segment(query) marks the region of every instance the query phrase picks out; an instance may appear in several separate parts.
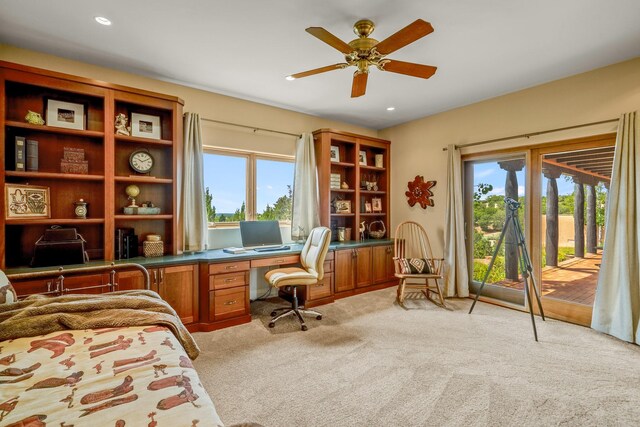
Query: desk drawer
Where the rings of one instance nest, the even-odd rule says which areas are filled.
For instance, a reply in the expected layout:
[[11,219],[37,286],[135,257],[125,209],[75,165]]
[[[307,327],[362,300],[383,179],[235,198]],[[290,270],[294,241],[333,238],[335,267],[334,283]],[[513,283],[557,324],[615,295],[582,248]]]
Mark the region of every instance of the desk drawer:
[[326,257],[325,256],[325,261],[334,260],[334,251],[332,250],[330,251],[328,251]]
[[329,260],[328,262],[326,259],[323,265],[323,269],[325,274],[328,273],[330,273],[334,271],[334,262],[333,260]]
[[291,264],[295,264],[299,263],[299,255],[289,255],[287,256],[282,256],[274,257],[252,260],[251,263],[251,268],[284,265]]
[[238,272],[222,274],[213,275],[209,277],[209,290],[223,289],[241,286],[249,284],[249,271],[238,271]]
[[329,274],[324,276],[322,282],[320,283],[308,286],[308,290],[309,300],[313,300],[331,296],[332,283],[333,275]]
[[214,274],[227,273],[239,271],[247,271],[251,268],[250,261],[238,261],[240,262],[218,263],[209,265],[209,274]]
[[219,290],[209,292],[210,302],[210,313],[213,313],[214,320],[220,320],[245,314],[247,303],[246,299],[248,287],[242,285],[241,287]]

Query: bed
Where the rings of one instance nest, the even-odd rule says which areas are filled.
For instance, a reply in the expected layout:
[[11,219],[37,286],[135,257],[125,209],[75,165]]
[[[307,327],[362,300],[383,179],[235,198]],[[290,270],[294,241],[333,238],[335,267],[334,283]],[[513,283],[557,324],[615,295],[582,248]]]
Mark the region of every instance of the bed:
[[197,346],[169,305],[152,291],[142,290],[96,295],[67,295],[52,297],[33,296],[21,301],[0,305],[0,426],[148,426],[152,427],[193,426],[223,426],[221,421],[191,362],[198,354]]

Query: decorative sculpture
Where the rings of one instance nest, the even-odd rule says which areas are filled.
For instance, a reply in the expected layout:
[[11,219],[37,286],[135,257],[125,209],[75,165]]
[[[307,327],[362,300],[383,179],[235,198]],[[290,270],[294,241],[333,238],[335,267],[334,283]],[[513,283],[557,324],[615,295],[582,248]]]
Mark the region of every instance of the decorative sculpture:
[[434,195],[430,189],[436,185],[436,181],[424,181],[424,177],[417,175],[413,181],[408,183],[408,189],[405,193],[408,199],[408,204],[412,207],[418,202],[422,208],[425,209],[429,206],[433,207],[435,202],[431,199]]
[[116,131],[115,134],[117,135],[121,135],[130,136],[130,127],[127,127],[128,119],[126,115],[122,113],[119,113],[115,118],[115,127]]
[[29,124],[40,125],[44,125],[45,123],[44,119],[42,118],[41,114],[28,110],[28,113],[26,114],[25,119]]

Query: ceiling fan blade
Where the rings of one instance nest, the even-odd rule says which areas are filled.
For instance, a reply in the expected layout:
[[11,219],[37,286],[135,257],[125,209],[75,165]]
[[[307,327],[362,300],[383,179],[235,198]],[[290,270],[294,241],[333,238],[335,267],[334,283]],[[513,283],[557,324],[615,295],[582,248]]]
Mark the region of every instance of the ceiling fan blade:
[[329,32],[325,29],[321,27],[310,27],[306,29],[306,31],[320,40],[333,47],[341,52],[345,54],[351,53],[354,49],[345,42],[340,39]]
[[383,66],[383,70],[396,73],[427,79],[431,77],[436,71],[437,67],[420,64],[405,62],[404,61],[388,60]]
[[291,75],[295,79],[297,79],[313,75],[330,71],[343,68],[349,64],[343,63],[335,64],[306,71]]
[[418,19],[412,23],[380,42],[375,47],[380,54],[386,55],[395,51],[429,34],[434,31],[432,25],[424,20]]
[[353,98],[365,95],[368,76],[368,73],[365,73],[357,71],[354,74],[351,97]]

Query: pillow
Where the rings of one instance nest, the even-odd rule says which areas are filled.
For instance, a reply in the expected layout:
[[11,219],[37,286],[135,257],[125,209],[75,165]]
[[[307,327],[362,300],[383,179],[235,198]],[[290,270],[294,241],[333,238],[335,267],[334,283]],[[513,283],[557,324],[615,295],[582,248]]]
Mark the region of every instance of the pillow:
[[431,274],[431,270],[429,261],[425,259],[415,258],[393,258],[396,260],[400,274]]
[[16,292],[15,291],[4,272],[0,271],[0,304],[13,303],[18,301]]

